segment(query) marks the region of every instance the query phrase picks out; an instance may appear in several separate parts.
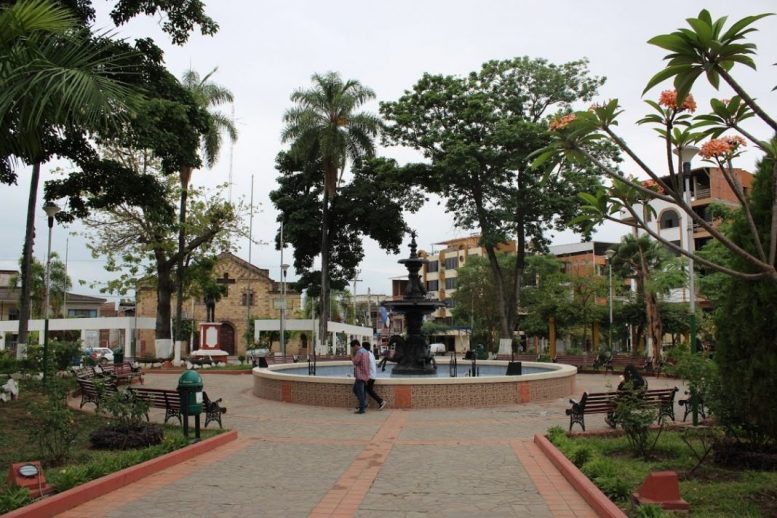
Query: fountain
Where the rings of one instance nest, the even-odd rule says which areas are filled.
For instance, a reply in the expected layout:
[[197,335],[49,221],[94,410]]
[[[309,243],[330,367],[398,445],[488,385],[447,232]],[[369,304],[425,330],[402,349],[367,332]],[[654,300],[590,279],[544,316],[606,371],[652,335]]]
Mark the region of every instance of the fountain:
[[408,271],[408,283],[403,299],[398,301],[388,301],[381,304],[389,310],[406,316],[407,334],[406,338],[396,335],[392,336],[389,342],[395,346],[394,355],[388,360],[397,363],[391,373],[401,375],[433,375],[437,372],[433,356],[421,330],[424,316],[431,313],[443,304],[441,302],[427,299],[425,289],[421,282],[419,271],[421,266],[427,261],[417,256],[416,232],[412,230],[410,248],[411,252],[409,258],[399,260],[399,264],[404,264]]
[[[442,304],[438,301],[428,300],[418,272],[425,260],[417,256],[416,234],[412,232],[410,257],[398,262],[407,266],[409,282],[402,300],[385,302],[384,306],[391,310],[405,315],[408,329],[406,337],[394,335],[390,340],[396,347],[391,361],[396,363],[389,377],[379,369],[375,387],[391,408],[437,408],[478,407],[516,404],[557,399],[571,395],[575,387],[576,368],[568,365],[536,362],[523,362],[523,374],[516,376],[506,374],[508,362],[495,360],[478,361],[480,376],[448,377],[445,371],[449,370],[446,362],[438,374],[432,353],[421,332],[422,319]],[[253,369],[254,383],[253,394],[262,399],[317,406],[353,408],[353,365],[349,360],[319,365],[312,376],[309,369],[298,364],[285,364]],[[440,361],[454,361],[455,357],[451,356]]]

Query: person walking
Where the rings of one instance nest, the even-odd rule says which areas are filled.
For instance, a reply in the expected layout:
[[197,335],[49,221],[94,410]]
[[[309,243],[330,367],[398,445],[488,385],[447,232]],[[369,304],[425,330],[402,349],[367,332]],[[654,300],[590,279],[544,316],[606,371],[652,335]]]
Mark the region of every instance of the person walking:
[[364,414],[367,404],[365,389],[365,385],[369,379],[369,363],[368,352],[363,349],[359,341],[355,339],[351,341],[351,348],[352,362],[354,366],[354,380],[353,391],[357,398],[358,402],[358,407],[353,413]]
[[362,344],[362,348],[367,352],[369,363],[369,378],[365,386],[366,394],[373,398],[378,405],[378,410],[383,410],[386,405],[386,401],[377,394],[374,390],[374,386],[377,375],[377,365],[375,357],[371,350],[371,344],[365,340]]

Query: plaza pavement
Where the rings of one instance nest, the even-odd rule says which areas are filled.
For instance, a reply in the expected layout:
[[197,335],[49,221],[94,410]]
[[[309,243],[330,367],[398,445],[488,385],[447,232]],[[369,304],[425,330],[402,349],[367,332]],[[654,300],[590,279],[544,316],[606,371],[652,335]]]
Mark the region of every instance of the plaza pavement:
[[[569,405],[567,397],[548,402],[486,408],[417,410],[369,409],[365,415],[354,415],[348,409],[311,407],[257,399],[252,393],[251,375],[204,375],[205,390],[214,398],[221,397],[229,412],[223,416],[225,427],[240,432],[237,440],[94,500],[61,515],[67,517],[113,517],[152,518],[174,516],[242,516],[406,518],[428,516],[461,517],[481,516],[564,517],[591,517],[596,515],[532,442],[532,436],[556,425],[567,428],[569,421],[564,411]],[[618,375],[582,374],[577,377],[576,399],[585,391],[603,391],[618,384]],[[147,374],[146,386],[175,389],[178,374]],[[680,380],[648,378],[652,388],[682,386]],[[608,428],[599,414],[586,417],[588,430]],[[161,420],[161,411],[153,410],[152,419]]]

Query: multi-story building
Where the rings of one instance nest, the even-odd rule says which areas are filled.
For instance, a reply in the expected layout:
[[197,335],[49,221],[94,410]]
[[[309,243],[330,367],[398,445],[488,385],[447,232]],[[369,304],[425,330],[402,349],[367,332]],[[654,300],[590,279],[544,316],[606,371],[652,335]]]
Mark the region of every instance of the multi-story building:
[[[418,254],[428,261],[421,270],[421,275],[429,298],[443,302],[445,306],[440,308],[431,315],[435,320],[443,320],[449,323],[452,317],[452,309],[454,305],[453,295],[456,291],[458,278],[458,268],[465,265],[472,256],[485,257],[487,254],[485,248],[479,245],[480,235],[472,235],[467,237],[454,239],[433,244],[442,248],[436,251],[428,252],[421,250]],[[514,254],[516,250],[516,241],[511,241],[497,245],[496,252]]]
[[[711,208],[712,204],[720,204],[733,208],[739,208],[740,204],[734,192],[726,180],[722,171],[716,167],[702,167],[691,170],[692,175],[690,189],[691,205],[695,213],[714,225]],[[652,200],[649,204],[652,210],[646,211],[644,218],[648,227],[664,239],[688,250],[687,228],[690,216],[673,204],[660,200]],[[700,250],[711,238],[710,234],[697,223],[693,223],[693,250]],[[743,169],[735,168],[732,173],[741,185],[745,196],[749,196],[752,187],[753,175]],[[686,288],[673,290],[668,299],[673,302],[687,302],[690,298]],[[633,219],[625,210],[622,218],[625,223],[633,223]],[[646,230],[634,228],[633,233],[637,235],[644,235]],[[668,183],[669,177],[663,178]],[[698,299],[703,304],[704,300]]]
[[563,272],[575,277],[579,277],[606,274],[605,270],[607,263],[606,251],[615,246],[615,243],[594,241],[550,246],[549,252],[557,258],[562,264]]

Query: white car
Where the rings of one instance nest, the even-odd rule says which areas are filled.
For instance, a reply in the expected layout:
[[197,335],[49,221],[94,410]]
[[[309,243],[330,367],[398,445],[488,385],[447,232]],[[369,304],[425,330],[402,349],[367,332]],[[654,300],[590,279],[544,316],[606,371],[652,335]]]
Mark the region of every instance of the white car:
[[446,352],[446,345],[443,343],[434,343],[430,344],[430,351],[432,355],[444,355]]
[[94,360],[99,363],[103,364],[114,363],[114,356],[113,352],[110,348],[102,347],[98,347],[92,349],[91,355]]

